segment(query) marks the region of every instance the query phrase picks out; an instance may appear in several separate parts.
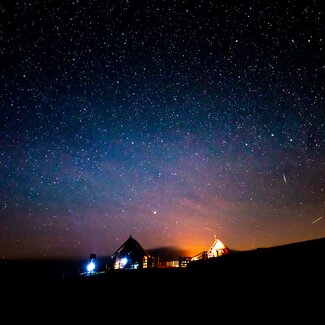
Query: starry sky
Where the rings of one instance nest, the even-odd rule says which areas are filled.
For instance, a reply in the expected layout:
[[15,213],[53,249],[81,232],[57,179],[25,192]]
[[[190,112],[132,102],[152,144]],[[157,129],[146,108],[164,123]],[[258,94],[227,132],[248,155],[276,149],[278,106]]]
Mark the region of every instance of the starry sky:
[[147,250],[162,247],[181,248],[190,256],[209,248],[216,236],[233,250],[245,250],[325,237],[324,72],[324,13],[321,0],[301,1],[137,0],[77,1],[41,0],[19,1],[3,0],[1,6],[0,148],[0,258],[47,258],[88,257],[90,253],[106,256],[114,253],[131,234]]

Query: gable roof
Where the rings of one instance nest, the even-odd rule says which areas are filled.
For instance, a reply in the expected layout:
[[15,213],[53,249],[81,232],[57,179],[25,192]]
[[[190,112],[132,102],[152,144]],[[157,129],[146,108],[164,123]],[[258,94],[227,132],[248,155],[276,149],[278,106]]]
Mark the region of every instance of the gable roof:
[[131,252],[133,255],[140,256],[146,256],[150,257],[150,254],[141,246],[139,242],[132,237],[132,235],[130,235],[130,236],[117,250],[113,255],[113,256],[117,256],[126,254]]
[[208,258],[213,257],[215,257],[223,254],[226,247],[220,240],[215,237],[215,241],[214,242],[211,246],[207,252]]
[[141,246],[139,242],[131,236],[118,248],[114,254],[110,256],[107,266],[108,269],[130,269],[145,268],[149,267],[148,264],[148,260],[152,258],[149,253]]

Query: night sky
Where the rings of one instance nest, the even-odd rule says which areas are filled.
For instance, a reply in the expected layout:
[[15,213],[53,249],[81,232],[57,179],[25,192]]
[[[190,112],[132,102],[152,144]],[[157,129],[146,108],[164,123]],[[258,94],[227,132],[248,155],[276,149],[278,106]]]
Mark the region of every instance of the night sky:
[[47,258],[88,257],[90,253],[107,256],[115,252],[131,234],[147,250],[163,247],[183,248],[190,257],[209,248],[215,236],[232,249],[241,250],[272,246],[317,238],[325,237],[325,167],[324,51],[325,43],[323,1],[266,1],[170,0],[63,1],[59,0],[21,1],[1,0],[0,35],[1,74],[0,89],[0,258]]

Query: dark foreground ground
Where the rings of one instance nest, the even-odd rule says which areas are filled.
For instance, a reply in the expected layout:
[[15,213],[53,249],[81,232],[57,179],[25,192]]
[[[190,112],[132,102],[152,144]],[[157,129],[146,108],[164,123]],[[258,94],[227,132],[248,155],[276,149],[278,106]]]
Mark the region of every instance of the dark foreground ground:
[[[134,270],[104,273],[92,276],[78,276],[82,262],[70,261],[3,261],[0,267],[2,310],[13,308],[18,311],[11,316],[38,315],[45,310],[54,317],[70,314],[77,320],[78,317],[101,316],[109,318],[120,317],[121,321],[128,319],[146,320],[144,323],[156,322],[160,319],[184,318],[182,324],[197,318],[228,313],[228,320],[246,313],[254,315],[263,310],[268,313],[262,316],[261,323],[265,323],[269,317],[282,314],[297,316],[308,311],[311,317],[315,316],[319,311],[324,310],[325,278],[325,238],[282,246],[234,253],[217,258],[190,263],[186,268]],[[22,314],[18,310],[25,310]]]

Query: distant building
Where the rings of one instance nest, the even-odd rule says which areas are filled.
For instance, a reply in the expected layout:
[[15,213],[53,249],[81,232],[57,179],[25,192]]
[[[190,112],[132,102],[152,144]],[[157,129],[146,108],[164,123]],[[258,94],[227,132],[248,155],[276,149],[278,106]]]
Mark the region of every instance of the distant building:
[[230,251],[229,250],[220,240],[215,237],[215,241],[214,242],[211,246],[207,252],[207,258],[216,257],[226,254]]
[[157,266],[160,268],[174,268],[179,267],[179,260],[169,260],[167,261],[160,261]]
[[149,268],[153,266],[154,258],[150,256],[150,254],[141,246],[139,242],[130,235],[130,236],[118,249],[114,254],[110,256],[107,265],[107,270],[130,269],[140,269]]
[[[194,261],[202,259],[206,259],[210,258],[217,257],[227,254],[230,252],[228,248],[218,239],[217,239],[215,235],[215,239],[213,243],[209,249],[207,250],[209,251],[204,251],[190,258],[192,259],[189,260]],[[183,263],[185,263],[184,260]]]
[[209,249],[191,257],[187,256],[179,256],[179,260],[160,261],[152,256],[141,246],[139,242],[130,235],[130,236],[118,249],[114,254],[109,257],[107,264],[107,270],[120,270],[143,269],[155,267],[164,268],[172,268],[176,267],[185,268],[191,261],[202,260],[215,257],[218,257],[229,253],[229,249],[218,239],[215,236],[215,240]]

